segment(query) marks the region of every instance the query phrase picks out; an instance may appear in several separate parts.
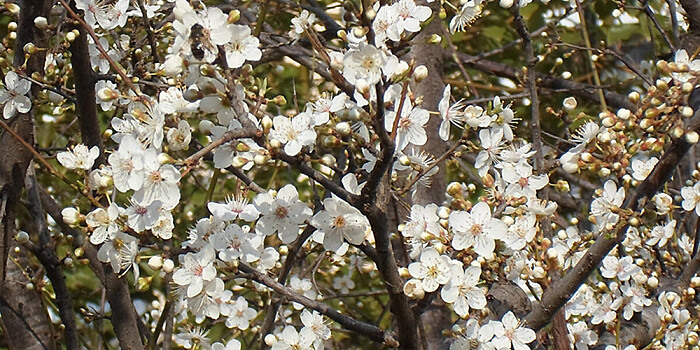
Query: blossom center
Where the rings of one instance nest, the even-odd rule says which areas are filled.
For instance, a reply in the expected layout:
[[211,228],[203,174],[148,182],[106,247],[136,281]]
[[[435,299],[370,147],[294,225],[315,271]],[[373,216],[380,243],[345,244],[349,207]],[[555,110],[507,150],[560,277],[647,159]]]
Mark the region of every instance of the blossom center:
[[275,211],[275,215],[279,218],[284,218],[288,217],[288,210],[287,208],[279,205]]
[[161,174],[160,171],[152,171],[149,176],[149,180],[153,183],[160,183],[163,179]]
[[474,235],[480,235],[483,231],[482,225],[476,224],[475,224],[470,228],[470,232]]
[[526,177],[522,177],[518,182],[520,186],[524,188],[528,186],[529,182],[528,178]]
[[333,226],[338,229],[342,229],[346,224],[346,220],[343,215],[336,217],[333,222]]

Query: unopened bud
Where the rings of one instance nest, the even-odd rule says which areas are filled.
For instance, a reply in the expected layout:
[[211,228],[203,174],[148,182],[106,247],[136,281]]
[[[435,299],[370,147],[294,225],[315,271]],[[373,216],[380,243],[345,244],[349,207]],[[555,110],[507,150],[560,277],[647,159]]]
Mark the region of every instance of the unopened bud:
[[696,132],[692,130],[688,132],[687,132],[685,137],[687,142],[691,144],[696,144],[698,141],[700,137],[697,132]]
[[162,269],[164,261],[162,257],[160,256],[152,256],[148,261],[148,265],[151,269],[156,270]]
[[423,65],[419,65],[421,66],[416,67],[414,71],[413,78],[414,78],[416,82],[420,82],[426,78],[427,78],[428,74],[428,68]]
[[81,219],[81,215],[79,211],[75,208],[71,207],[68,207],[63,209],[61,213],[64,221],[67,224],[72,226],[77,224]]
[[174,267],[174,262],[170,259],[164,259],[162,267],[164,272],[165,271],[166,273],[170,273],[173,271]]
[[19,244],[24,244],[28,242],[29,240],[29,234],[25,231],[19,231],[16,236],[16,239]]
[[628,98],[632,103],[636,103],[638,102],[640,98],[640,94],[638,92],[634,91],[628,94]]
[[240,18],[240,11],[236,9],[235,9],[231,11],[230,10],[227,20],[227,22],[231,24],[238,22]]
[[346,122],[339,122],[336,126],[335,128],[338,133],[343,136],[346,136],[351,134],[352,132],[351,126]]
[[206,135],[212,134],[211,133],[212,129],[214,126],[213,122],[212,122],[208,120],[202,120],[201,122],[200,120],[199,126],[200,132],[201,132]]

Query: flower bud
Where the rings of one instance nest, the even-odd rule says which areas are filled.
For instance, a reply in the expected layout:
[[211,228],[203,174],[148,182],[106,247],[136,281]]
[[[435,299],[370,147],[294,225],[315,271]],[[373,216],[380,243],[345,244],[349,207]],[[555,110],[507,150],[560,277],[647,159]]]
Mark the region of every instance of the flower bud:
[[148,265],[151,269],[156,270],[160,270],[163,266],[164,262],[163,257],[155,255],[157,256],[152,256],[148,261]]
[[200,132],[201,132],[206,135],[211,134],[211,131],[214,126],[214,125],[211,121],[207,120],[202,120],[201,122],[200,120],[199,126]]
[[352,131],[351,126],[346,122],[340,122],[338,123],[337,123],[335,128],[338,133],[343,136],[351,135]]
[[423,66],[425,65],[421,65],[417,67],[416,67],[413,74],[413,78],[414,78],[416,82],[420,82],[426,78],[427,78],[429,72],[428,71],[427,67]]
[[173,271],[174,267],[174,262],[170,259],[164,259],[162,267],[164,272],[165,271],[166,273],[170,273]]
[[683,117],[688,118],[693,116],[694,112],[692,108],[687,106],[683,106],[681,109],[681,113]]
[[638,92],[634,91],[628,94],[628,99],[633,103],[637,103],[640,99],[640,95]]
[[16,239],[19,244],[24,244],[28,242],[30,237],[29,238],[29,234],[25,231],[19,231],[16,236]]
[[566,97],[563,102],[563,106],[565,110],[570,111],[576,108],[577,106],[577,101],[575,97]]
[[698,141],[700,137],[697,132],[696,132],[692,130],[687,132],[685,138],[688,143],[692,144],[696,144]]
[[694,88],[693,84],[689,82],[684,82],[681,86],[682,91],[685,93],[691,93]]
[[231,24],[238,22],[240,18],[240,11],[236,9],[230,11],[228,16],[227,21],[230,25]]
[[81,218],[81,215],[79,211],[75,208],[71,207],[67,207],[62,210],[62,216],[65,223],[72,226],[76,225],[80,222]]

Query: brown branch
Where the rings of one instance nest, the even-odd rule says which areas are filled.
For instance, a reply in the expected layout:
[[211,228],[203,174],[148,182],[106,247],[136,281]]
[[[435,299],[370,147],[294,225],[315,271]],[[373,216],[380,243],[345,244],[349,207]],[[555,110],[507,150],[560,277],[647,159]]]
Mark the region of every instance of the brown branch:
[[[277,282],[285,286],[287,279],[297,259],[303,259],[303,256],[298,256],[306,240],[315,232],[316,228],[308,224],[307,226],[301,234],[291,245],[286,259],[277,277]],[[272,300],[267,308],[266,315],[261,328],[261,349],[266,349],[270,347],[264,342],[264,337],[271,332],[279,308],[281,304],[281,299],[280,301],[276,292],[272,297]]]
[[[630,102],[626,96],[595,85],[584,84],[556,77],[547,74],[537,73],[538,88],[547,88],[557,90],[562,89],[570,91],[573,95],[584,98],[591,101],[601,102],[597,92],[601,88],[605,99],[610,106],[617,108],[626,108],[631,110],[635,110],[635,106]],[[458,56],[463,63],[483,72],[516,80],[519,79],[519,70],[508,65],[497,62],[486,60],[480,60],[476,57],[462,52],[458,52]],[[445,55],[451,56],[451,52],[445,49]]]
[[671,51],[675,52],[676,48],[662,27],[649,5],[647,0],[642,1],[644,11],[647,17],[651,20],[653,24],[660,34]]
[[32,251],[44,268],[53,288],[55,295],[60,317],[65,327],[63,333],[66,346],[68,350],[78,349],[79,345],[72,294],[67,285],[61,268],[62,264],[57,255],[54,247],[50,240],[50,234],[48,228],[44,211],[41,204],[40,195],[34,171],[31,164],[27,171],[25,182],[30,212],[34,219],[39,237],[39,245],[36,250]]
[[78,117],[83,142],[90,148],[94,146],[98,147],[100,151],[99,156],[95,163],[95,167],[105,162],[104,150],[104,146],[101,135],[97,114],[95,84],[95,74],[91,63],[86,33],[86,29],[82,27],[77,27],[80,33],[70,45],[71,59],[71,64],[73,68],[73,74],[76,93],[76,113]]
[[696,0],[678,0],[686,13],[686,19],[689,24],[689,30],[697,35],[700,35],[700,1]]
[[157,41],[155,38],[152,27],[150,19],[148,17],[146,8],[143,0],[137,0],[137,3],[140,10],[142,16],[142,20],[147,34],[147,38],[151,47],[151,54],[155,63],[160,61],[157,49]]
[[515,3],[512,10],[514,18],[514,22],[519,36],[523,39],[525,56],[527,63],[526,78],[527,87],[530,94],[531,104],[531,132],[533,147],[535,150],[535,166],[538,174],[542,174],[544,167],[543,145],[541,132],[540,119],[540,104],[537,87],[537,80],[535,66],[537,59],[534,54],[532,39],[520,11],[519,4]]
[[293,300],[307,307],[315,310],[337,322],[345,328],[386,346],[395,347],[399,345],[395,338],[390,334],[383,330],[373,325],[359,321],[355,319],[340,313],[331,306],[308,298],[279,283],[272,278],[259,272],[255,269],[244,264],[239,264],[239,270],[247,274],[252,279],[267,286],[288,299]]
[[[184,163],[190,166],[194,165],[200,159],[206,155],[217,147],[225,143],[236,139],[245,138],[251,138],[258,137],[262,136],[262,131],[255,128],[242,128],[225,132],[221,137],[211,142],[195,153],[187,158]],[[248,116],[243,116],[246,118]]]

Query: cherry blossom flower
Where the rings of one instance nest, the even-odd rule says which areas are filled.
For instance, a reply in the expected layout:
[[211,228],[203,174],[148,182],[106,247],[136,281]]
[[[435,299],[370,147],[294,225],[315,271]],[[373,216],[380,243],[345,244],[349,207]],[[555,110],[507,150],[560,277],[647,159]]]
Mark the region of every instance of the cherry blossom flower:
[[373,46],[368,44],[360,43],[357,50],[351,50],[346,53],[343,60],[344,68],[342,73],[348,82],[357,86],[358,80],[364,80],[364,83],[371,86],[377,83],[381,78],[382,69],[386,63],[386,55],[380,50]]
[[[430,116],[428,111],[419,107],[413,107],[407,97],[403,105],[397,126],[396,139],[396,149],[399,151],[403,150],[409,143],[415,145],[420,146],[425,144],[427,140],[427,136],[425,128]],[[396,111],[390,111],[386,113],[385,126],[388,132],[393,131],[394,124],[397,117]]]
[[193,327],[184,332],[178,333],[174,335],[174,339],[177,344],[187,349],[192,349],[200,347],[204,349],[211,347],[210,341],[207,337],[208,331],[202,328],[198,327]]
[[211,244],[219,253],[219,258],[225,262],[230,262],[238,260],[248,263],[253,262],[259,259],[260,255],[258,248],[263,242],[263,237],[254,233],[242,229],[239,225],[231,224],[224,231],[220,231],[213,234],[210,239]]
[[196,111],[200,103],[200,100],[192,102],[185,100],[182,89],[175,87],[170,87],[165,91],[161,91],[158,96],[158,100],[160,109],[164,114],[185,113]]
[[277,336],[277,341],[272,346],[272,350],[311,350],[313,349],[312,345],[315,339],[311,337],[306,333],[299,333],[292,325],[287,325],[283,330],[281,334]]
[[100,261],[105,263],[109,263],[115,273],[125,274],[132,266],[134,268],[135,280],[138,280],[139,271],[138,268],[138,264],[134,264],[138,251],[138,239],[120,231],[117,231],[111,239],[105,240],[98,252],[97,256]]
[[345,108],[345,106],[348,100],[348,96],[343,92],[331,98],[331,97],[326,94],[322,94],[321,97],[311,104],[313,124],[315,126],[324,125],[329,121],[331,113],[335,113],[340,111]]
[[620,290],[627,300],[623,309],[623,316],[625,320],[630,320],[634,315],[634,313],[642,312],[643,308],[652,305],[652,300],[646,297],[646,290],[632,280],[628,283],[624,283],[620,286]]
[[676,220],[671,220],[665,226],[658,225],[653,228],[650,233],[650,238],[646,242],[647,245],[653,246],[658,244],[658,247],[662,247],[665,246],[669,239],[672,238],[675,232]]
[[304,146],[309,146],[314,144],[316,140],[316,134],[311,125],[311,116],[307,113],[302,113],[291,119],[283,116],[276,116],[273,120],[273,128],[269,134],[270,139],[276,140],[285,145],[284,150],[288,155],[293,156],[297,155]]
[[498,154],[499,154],[503,144],[503,129],[493,130],[484,129],[479,132],[480,143],[483,150],[477,156],[474,166],[478,169],[479,176],[484,177],[493,163],[498,163]]
[[215,60],[218,54],[218,45],[223,45],[227,43],[231,40],[231,33],[227,22],[228,16],[222,12],[222,10],[216,7],[210,7],[200,13],[196,13],[185,0],[177,0],[175,10],[177,20],[172,22],[176,33],[176,37],[172,47],[173,52],[182,53],[187,56],[193,55],[196,59],[211,63]]
[[91,169],[100,152],[98,146],[94,146],[90,149],[86,146],[82,144],[79,144],[74,146],[71,150],[57,153],[57,160],[65,167],[72,170],[76,169],[89,170]]
[[253,202],[257,209],[262,215],[255,225],[256,232],[269,236],[277,232],[281,241],[286,244],[290,243],[299,235],[299,225],[311,217],[312,212],[310,208],[298,199],[298,193],[296,189],[293,185],[289,184],[280,189],[275,196],[269,193],[262,193],[257,195]]
[[258,48],[259,44],[259,39],[251,35],[251,31],[249,27],[244,25],[237,25],[233,24],[229,26],[231,33],[231,40],[223,46],[226,52],[226,58],[229,68],[240,68],[246,61],[258,61],[262,56],[262,51]]
[[596,333],[590,329],[586,323],[587,322],[579,321],[575,323],[567,323],[568,335],[570,342],[574,344],[575,350],[588,350],[590,346],[594,345],[598,342],[598,337]]
[[642,271],[640,267],[634,263],[632,256],[625,256],[619,259],[613,255],[608,255],[603,260],[601,268],[601,275],[606,278],[613,278],[617,277],[620,281],[626,281],[636,274]]
[[426,21],[431,16],[432,12],[429,7],[417,5],[414,0],[400,0],[392,6],[397,6],[395,10],[398,15],[396,21],[392,27],[396,29],[388,32],[390,39],[394,41],[400,41],[400,36],[404,31],[411,32],[416,32],[420,31],[420,23]]
[[94,230],[90,236],[90,242],[94,245],[98,245],[109,239],[113,239],[116,234],[119,230],[119,226],[116,220],[119,216],[120,208],[115,203],[111,203],[107,210],[102,208],[98,208],[87,214],[86,219],[86,224]]
[[145,150],[142,144],[129,134],[123,137],[120,144],[119,149],[111,154],[108,159],[112,169],[112,174],[114,181],[114,185],[119,192],[125,192],[131,189],[136,190],[140,189],[143,183],[145,177],[144,162],[144,153],[150,153],[149,158],[154,157],[156,152],[153,148]]
[[248,199],[240,195],[236,195],[226,199],[226,203],[210,202],[206,205],[211,213],[218,218],[224,221],[232,221],[239,218],[245,221],[254,221],[259,217],[260,213],[253,204],[249,204]]
[[315,214],[311,219],[311,223],[317,230],[323,234],[323,245],[326,250],[338,252],[345,240],[354,245],[360,244],[364,241],[365,235],[369,227],[369,221],[359,210],[341,199],[335,198],[327,198],[323,201],[324,209]]
[[632,176],[635,180],[644,181],[651,172],[658,162],[658,158],[652,157],[647,160],[633,159],[631,165],[633,171]]
[[171,164],[160,164],[157,155],[153,152],[146,152],[144,155],[144,169],[145,177],[142,186],[134,194],[133,198],[142,205],[146,206],[157,200],[161,201],[164,209],[171,210],[179,203],[180,197],[180,192],[178,185],[181,176],[179,171]]
[[[395,25],[398,19],[399,14],[396,10],[396,6],[392,4],[393,5],[385,5],[380,7],[372,23],[372,28],[375,34],[375,43],[381,47],[386,47],[386,41],[389,37],[389,31],[396,32]],[[398,35],[394,33],[390,36],[395,37]]]
[[481,15],[483,5],[481,0],[469,0],[463,4],[461,8],[457,14],[452,18],[449,25],[450,31],[452,34],[463,31]]
[[4,104],[3,112],[3,116],[6,120],[12,118],[17,112],[22,113],[28,113],[31,108],[32,104],[30,100],[26,95],[29,91],[31,87],[31,83],[27,80],[21,78],[13,71],[9,71],[5,76],[5,87],[0,89],[0,104]]
[[139,233],[151,228],[157,221],[159,217],[159,211],[162,207],[162,203],[159,199],[145,205],[143,205],[137,201],[132,200],[132,205],[127,208],[124,213],[127,217],[127,223],[130,228]]
[[167,135],[167,140],[171,150],[173,151],[186,150],[189,146],[191,139],[191,132],[189,123],[183,119],[178,122],[178,127],[169,129]]
[[622,206],[625,196],[625,190],[622,186],[619,190],[616,185],[612,180],[608,180],[604,185],[604,189],[601,197],[595,199],[591,204],[591,213],[595,216],[596,222],[599,227],[604,228],[609,224],[615,225],[619,219],[619,215],[614,212]]
[[481,328],[478,321],[473,318],[468,319],[461,336],[456,339],[450,346],[449,350],[464,350],[468,349],[483,350],[493,350],[496,348],[489,342],[493,337],[490,327]]
[[231,339],[224,345],[223,343],[217,342],[211,345],[211,349],[214,350],[241,350],[241,342],[236,339]]
[[240,330],[245,330],[249,328],[250,322],[253,319],[258,315],[255,309],[249,307],[246,299],[241,296],[239,296],[236,301],[231,304],[231,308],[230,312],[226,321],[226,326],[229,328],[236,328]]
[[316,19],[315,15],[306,10],[302,10],[302,12],[291,20],[293,28],[294,38],[299,39],[302,33],[309,28],[311,28]]
[[486,298],[483,290],[477,286],[481,273],[481,268],[477,266],[470,266],[465,269],[459,264],[453,265],[450,279],[445,285],[441,291],[441,297],[445,302],[453,304],[454,310],[460,317],[466,317],[469,313],[469,309],[483,309],[486,305]]
[[[307,278],[302,279],[297,276],[292,276],[289,281],[289,287],[297,293],[306,297],[313,300],[317,297],[317,294],[312,283]],[[305,307],[298,303],[294,302],[292,304],[296,310],[301,310]]]
[[609,294],[604,294],[599,302],[593,303],[591,313],[592,317],[590,322],[595,325],[599,324],[603,322],[608,324],[614,321],[617,317],[617,310],[622,306],[623,298],[615,298],[613,301],[613,297]]
[[184,257],[183,266],[174,272],[173,277],[173,281],[180,286],[186,287],[186,294],[188,298],[194,297],[202,291],[205,282],[212,281],[216,276],[216,270],[213,265],[216,255],[214,248],[209,245],[205,245],[203,249],[196,253],[187,253]]
[[700,72],[700,59],[695,59],[692,61],[690,61],[690,57],[685,49],[681,49],[677,51],[676,50],[674,62],[678,64],[686,64],[689,68],[689,72],[673,72],[672,75],[675,80],[679,82],[688,82],[693,76],[693,72]]
[[533,167],[526,163],[521,163],[516,166],[509,164],[503,164],[502,174],[503,178],[508,184],[506,190],[506,194],[515,197],[525,196],[526,198],[535,197],[537,190],[544,188],[549,182],[548,174],[538,175],[533,175],[532,173]]
[[687,211],[691,211],[695,208],[696,215],[700,215],[700,207],[698,204],[700,201],[700,181],[691,187],[687,186],[682,188],[681,193],[683,199],[682,204],[683,209]]
[[[443,92],[443,96],[438,104],[438,109],[440,114],[443,119],[439,127],[439,135],[442,140],[446,141],[449,139],[450,125],[454,125],[460,129],[464,129],[465,119],[465,113],[462,109],[464,108],[464,104],[461,100],[450,106],[451,85],[447,84]],[[477,114],[481,115],[484,110],[479,107],[472,107],[482,111]]]
[[314,338],[314,350],[323,350],[324,348],[323,341],[331,338],[331,331],[324,321],[323,316],[316,311],[311,312],[306,309],[301,312],[300,318],[304,326],[299,333],[305,335],[305,336]]
[[406,237],[420,238],[425,234],[435,237],[440,237],[441,233],[441,230],[437,213],[438,208],[436,204],[432,203],[425,206],[414,204],[411,208],[410,218],[404,227],[402,234]]
[[537,232],[536,223],[537,223],[536,216],[529,212],[521,216],[518,216],[513,224],[509,226],[507,231],[503,239],[507,247],[512,250],[519,250],[525,248],[526,244],[533,240]]
[[572,140],[577,143],[583,146],[587,145],[591,141],[596,138],[597,134],[601,131],[599,125],[591,121],[588,121],[577,129],[576,133],[572,136]]
[[452,261],[447,255],[440,255],[437,250],[431,247],[424,249],[420,257],[420,261],[411,263],[408,267],[409,272],[411,276],[421,281],[424,292],[433,292],[441,285],[448,283],[452,277]]
[[452,247],[457,250],[462,250],[473,246],[476,253],[482,256],[486,257],[492,254],[495,248],[495,239],[501,239],[507,230],[507,225],[502,221],[491,216],[491,209],[486,202],[480,202],[472,207],[471,212],[457,211],[450,213],[449,218],[449,224],[453,231]]
[[502,321],[491,321],[486,325],[481,328],[488,327],[495,337],[490,341],[495,347],[496,349],[503,350],[509,349],[522,350],[527,350],[531,348],[525,344],[533,342],[536,338],[536,333],[531,329],[521,326],[512,311],[510,311],[503,316]]

